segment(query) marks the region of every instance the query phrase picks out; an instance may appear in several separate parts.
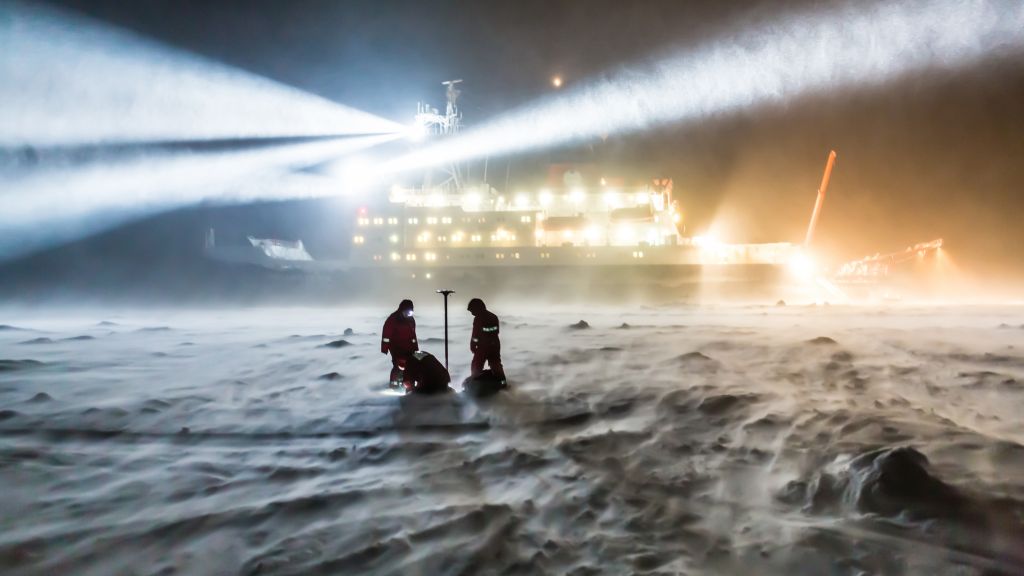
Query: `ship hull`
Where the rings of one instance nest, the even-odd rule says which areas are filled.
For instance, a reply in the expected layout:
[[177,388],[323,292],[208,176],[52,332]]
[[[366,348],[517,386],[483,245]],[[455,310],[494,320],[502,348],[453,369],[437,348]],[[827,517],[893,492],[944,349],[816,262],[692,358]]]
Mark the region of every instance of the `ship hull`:
[[350,296],[362,298],[402,298],[432,294],[439,289],[453,289],[467,297],[498,298],[532,301],[560,302],[577,301],[635,301],[649,303],[684,302],[704,302],[720,300],[774,301],[784,295],[789,276],[783,266],[763,264],[725,265],[695,265],[631,265],[468,267],[452,267],[350,268],[339,277]]

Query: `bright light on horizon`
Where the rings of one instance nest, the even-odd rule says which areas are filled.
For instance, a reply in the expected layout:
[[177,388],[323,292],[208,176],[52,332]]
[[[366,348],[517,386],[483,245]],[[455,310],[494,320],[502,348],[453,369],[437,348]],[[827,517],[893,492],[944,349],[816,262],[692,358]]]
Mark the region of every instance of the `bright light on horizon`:
[[802,280],[808,280],[813,278],[816,274],[817,268],[813,258],[804,252],[798,252],[793,255],[788,263],[788,267],[791,273],[796,277]]

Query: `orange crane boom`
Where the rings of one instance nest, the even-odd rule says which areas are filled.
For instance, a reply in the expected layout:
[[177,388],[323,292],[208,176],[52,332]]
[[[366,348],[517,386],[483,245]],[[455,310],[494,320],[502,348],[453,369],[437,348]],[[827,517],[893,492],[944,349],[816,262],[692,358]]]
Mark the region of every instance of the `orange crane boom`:
[[829,155],[821,183],[819,187],[817,197],[803,246],[806,250],[811,242],[823,204],[828,185],[829,185],[830,177],[836,158],[836,153],[833,149]]

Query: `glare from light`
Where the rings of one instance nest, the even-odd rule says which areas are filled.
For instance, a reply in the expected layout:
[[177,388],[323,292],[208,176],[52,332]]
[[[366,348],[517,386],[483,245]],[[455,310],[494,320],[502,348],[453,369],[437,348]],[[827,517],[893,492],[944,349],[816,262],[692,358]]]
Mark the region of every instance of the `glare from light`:
[[570,200],[575,204],[579,204],[583,202],[585,198],[585,191],[580,188],[573,188],[570,193]]
[[557,89],[562,87],[563,84],[563,80],[561,76],[555,75],[557,76],[552,77],[552,78],[551,82],[553,87]]
[[698,246],[704,248],[716,248],[721,246],[721,242],[714,233],[710,232],[701,235],[697,235],[692,238],[693,243]]
[[115,164],[91,163],[84,165],[44,164],[37,169],[0,172],[0,249],[0,261],[60,242],[80,237],[132,219],[161,211],[204,202],[232,203],[326,197],[345,192],[337,178],[292,172],[296,168],[350,154],[395,138],[392,134],[220,152],[138,155]]
[[520,208],[524,208],[528,206],[529,202],[529,197],[524,193],[518,193],[515,197],[515,205]]
[[802,96],[878,86],[916,72],[946,69],[960,69],[990,58],[1008,57],[1024,51],[1024,2],[949,1],[891,2],[878,0],[873,2],[851,1],[841,6],[821,5],[758,25],[733,29],[704,44],[651,64],[631,66],[591,82],[580,82],[571,90],[551,95],[452,139],[390,161],[387,169],[402,170],[485,156],[564,144],[608,135],[639,131],[673,122],[693,121],[758,106],[783,104]]
[[539,201],[542,207],[548,207],[552,202],[552,195],[550,191],[551,190],[543,189],[539,191]]
[[604,201],[607,207],[612,208],[618,207],[619,203],[619,194],[614,191],[607,191],[604,196]]
[[616,235],[619,242],[625,244],[632,244],[635,240],[635,229],[629,225],[620,225],[616,230]]
[[295,171],[400,137],[399,124],[321,98],[294,88],[166,46],[81,15],[37,3],[5,2],[0,7],[0,153],[30,149],[31,155],[14,154],[0,169],[0,261],[154,213],[199,202],[221,203],[320,197],[338,194],[337,180]]
[[351,194],[360,193],[375,182],[375,174],[373,170],[373,164],[365,158],[359,157],[352,157],[332,163],[329,167],[324,169],[325,173],[337,179],[340,185],[339,191],[344,194]]
[[412,142],[421,142],[426,139],[428,132],[427,126],[420,122],[416,122],[407,128],[404,133],[405,137]]
[[470,208],[476,208],[480,205],[481,199],[480,194],[475,192],[470,192],[465,195],[464,200],[466,206]]
[[816,274],[816,266],[812,258],[807,254],[803,252],[799,252],[794,254],[788,263],[789,271],[796,277],[802,280],[807,280],[813,278]]
[[9,2],[0,7],[0,108],[0,146],[23,147],[71,146],[137,142],[219,140],[402,132],[402,125],[336,103],[283,84],[176,49],[88,17],[38,3]]

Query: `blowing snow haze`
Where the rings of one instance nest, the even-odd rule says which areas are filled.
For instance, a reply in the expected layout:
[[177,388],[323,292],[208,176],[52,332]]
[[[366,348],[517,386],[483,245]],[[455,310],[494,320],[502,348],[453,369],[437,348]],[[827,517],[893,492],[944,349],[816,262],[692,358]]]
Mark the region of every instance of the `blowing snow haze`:
[[978,1],[338,1],[0,0],[0,573],[18,575],[595,574],[1004,576],[1024,574],[1024,307],[1024,225],[1024,2]]

